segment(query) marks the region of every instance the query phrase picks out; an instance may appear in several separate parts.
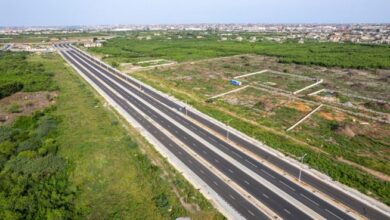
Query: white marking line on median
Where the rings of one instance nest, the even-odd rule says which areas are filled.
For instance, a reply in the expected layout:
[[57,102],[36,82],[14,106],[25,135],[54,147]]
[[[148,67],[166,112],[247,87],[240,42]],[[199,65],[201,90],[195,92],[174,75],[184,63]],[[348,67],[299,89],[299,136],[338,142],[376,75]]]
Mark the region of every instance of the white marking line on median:
[[318,206],[319,206],[319,204],[306,196],[304,194],[300,194],[300,195],[314,204]]
[[255,216],[255,214],[249,210],[247,210],[250,215]]
[[266,198],[269,199],[269,196],[263,193],[262,195]]
[[290,189],[290,190],[295,191],[296,191],[296,190],[284,182],[280,180],[278,181],[281,183]]
[[244,181],[247,185],[251,185],[250,184],[248,181],[244,180]]
[[327,209],[324,210],[337,218],[341,220],[344,220],[342,218],[332,212]]

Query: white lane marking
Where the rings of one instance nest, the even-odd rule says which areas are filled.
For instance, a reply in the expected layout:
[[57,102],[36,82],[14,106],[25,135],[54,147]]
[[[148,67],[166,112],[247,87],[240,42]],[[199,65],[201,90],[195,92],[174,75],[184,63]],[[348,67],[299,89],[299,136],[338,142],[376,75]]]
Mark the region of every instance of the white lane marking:
[[287,184],[280,180],[278,181],[281,183],[290,189],[290,190],[295,191],[296,191],[296,190]]
[[187,137],[185,136],[182,137],[186,140],[187,140]]
[[182,152],[180,151],[177,152],[181,155],[182,155]]
[[251,185],[250,184],[248,181],[244,180],[244,181],[247,185]]
[[339,219],[342,220],[342,218],[332,212],[327,209],[324,210],[326,211],[334,216]]
[[234,151],[231,152],[233,153],[240,158],[241,158],[243,157]]
[[205,174],[203,170],[201,170],[199,171],[203,174]]
[[254,164],[249,161],[250,160],[245,159],[246,163],[247,162],[253,166],[257,168],[258,168],[257,165]]
[[229,150],[227,147],[220,143],[219,142],[219,146],[223,147],[225,150]]
[[255,214],[249,210],[247,210],[249,214],[252,214],[250,215],[255,216]]
[[177,134],[178,134],[178,131],[176,130],[173,131]]
[[291,215],[291,212],[289,210],[285,209],[283,210],[290,215]]
[[191,144],[195,147],[198,146],[194,143]]
[[194,163],[190,160],[187,161],[191,164],[192,164]]
[[231,169],[228,169],[229,172],[234,173]]
[[218,163],[220,162],[216,159],[213,160]]
[[207,152],[203,150],[203,153],[206,154],[207,154]]
[[300,195],[308,200],[314,204],[318,206],[319,206],[319,204],[306,196],[304,194],[300,194]]
[[230,193],[229,195],[230,197],[235,200],[235,196],[234,198]]
[[170,128],[172,127],[168,124],[167,126]]
[[268,199],[269,199],[269,196],[263,193],[262,195]]
[[214,180],[213,182],[217,187],[218,185]]
[[210,138],[212,141],[217,143],[217,142],[214,138],[210,137]]
[[168,145],[171,147],[173,147],[173,145],[169,143]]
[[275,177],[266,171],[262,169],[260,170],[272,178],[275,179]]

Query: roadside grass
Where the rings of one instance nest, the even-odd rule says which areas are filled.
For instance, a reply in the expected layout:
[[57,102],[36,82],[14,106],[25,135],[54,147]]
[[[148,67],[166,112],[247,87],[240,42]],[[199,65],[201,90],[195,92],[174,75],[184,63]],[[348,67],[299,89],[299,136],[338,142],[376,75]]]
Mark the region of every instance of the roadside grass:
[[[260,119],[247,118],[251,113],[245,108],[229,105],[223,101],[218,101],[211,103],[207,103],[194,91],[188,91],[173,85],[168,81],[163,80],[150,74],[143,73],[132,74],[133,76],[161,91],[172,95],[179,99],[187,102],[195,108],[204,113],[222,122],[230,121],[230,126],[284,153],[289,156],[297,159],[304,154],[308,154],[307,158],[305,162],[311,167],[320,171],[328,175],[335,180],[376,198],[388,205],[390,204],[390,186],[388,182],[376,178],[348,164],[338,161],[335,154],[329,154],[313,149],[313,147],[299,140],[286,135],[282,130],[275,128],[281,125],[286,126],[286,122],[275,116],[274,121],[265,117]],[[295,111],[281,107],[278,111],[282,114],[288,114],[290,118],[299,119]],[[303,129],[312,129],[308,124],[302,124]],[[342,144],[351,143],[345,138],[341,138]],[[372,164],[372,160],[366,160],[365,165]],[[383,164],[377,164],[376,168],[383,168]],[[328,125],[326,133],[328,134],[331,132]],[[346,158],[351,158],[351,152],[348,153]],[[334,153],[345,153],[345,151],[338,151]],[[274,127],[270,129],[263,126],[272,127]],[[316,140],[312,137],[311,140]],[[304,141],[306,136],[304,135]],[[318,142],[313,143],[318,144]]]
[[[62,58],[57,55],[47,55],[30,57],[30,61],[43,63],[50,70],[56,72],[55,77],[60,89],[60,93],[55,113],[61,120],[59,127],[59,153],[70,161],[72,169],[70,181],[80,192],[76,201],[76,207],[83,212],[86,219],[173,219],[182,216],[191,216],[208,219],[223,218],[181,175],[173,171],[156,152],[151,156],[146,156],[144,152],[153,152],[152,147],[133,129],[124,130],[122,121],[88,85],[69,67],[64,65]],[[202,210],[192,213],[184,209],[179,200],[172,190],[172,183],[180,189],[180,196],[190,203],[198,204]],[[154,164],[157,158],[170,169],[162,169]],[[169,173],[170,179],[164,174]],[[153,162],[149,157],[154,158]]]

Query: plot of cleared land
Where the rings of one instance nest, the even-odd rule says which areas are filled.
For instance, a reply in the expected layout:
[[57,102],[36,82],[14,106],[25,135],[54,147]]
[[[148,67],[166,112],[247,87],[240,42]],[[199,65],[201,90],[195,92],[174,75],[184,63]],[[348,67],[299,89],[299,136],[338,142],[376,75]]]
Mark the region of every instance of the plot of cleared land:
[[[198,62],[177,64],[177,66],[142,72],[138,72],[131,74],[163,91],[171,94],[182,100],[186,100],[192,105],[212,116],[222,121],[231,120],[232,126],[290,155],[298,157],[305,153],[311,154],[307,160],[310,165],[330,175],[343,183],[352,185],[362,190],[368,187],[380,197],[384,189],[381,181],[390,174],[390,150],[389,125],[351,114],[345,111],[367,114],[358,110],[336,105],[332,107],[325,106],[315,113],[292,130],[286,133],[286,130],[319,106],[321,101],[307,94],[323,89],[341,89],[355,95],[364,95],[368,97],[385,99],[390,90],[382,80],[389,72],[373,72],[367,71],[331,69],[320,67],[312,67],[277,63],[274,58],[248,55]],[[264,72],[237,79],[250,87],[240,91],[222,96],[210,103],[204,101],[211,97],[238,88],[230,85],[229,80],[237,76],[260,71],[266,69],[278,72]],[[324,79],[324,82],[297,95],[291,93],[314,83],[317,79]],[[357,84],[363,89],[356,89]],[[377,175],[379,172],[384,176]]]
[[316,80],[315,79],[311,79],[299,77],[299,75],[295,76],[288,74],[279,73],[271,71],[267,71],[260,74],[253,75],[245,78],[240,79],[244,82],[251,83],[268,86],[283,90],[290,92],[294,92],[312,84],[316,82]]
[[381,113],[390,113],[390,103],[384,100],[372,99],[364,97],[362,97],[352,96],[342,92],[325,90],[315,95],[317,96],[313,97],[315,98],[332,103],[334,103],[348,107],[353,108],[359,108],[366,109],[374,111]]

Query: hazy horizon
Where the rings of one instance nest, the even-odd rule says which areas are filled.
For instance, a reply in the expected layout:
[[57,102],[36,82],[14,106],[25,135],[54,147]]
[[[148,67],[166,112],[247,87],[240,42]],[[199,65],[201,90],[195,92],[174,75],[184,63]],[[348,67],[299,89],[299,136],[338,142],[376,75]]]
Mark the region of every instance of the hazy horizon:
[[203,23],[212,24],[225,24],[229,23],[252,24],[362,24],[385,24],[390,23],[390,13],[388,13],[390,2],[383,0],[375,0],[371,1],[363,0],[345,0],[339,1],[335,0],[321,1],[301,0],[291,1],[287,0],[259,1],[243,0],[239,2],[228,2],[220,0],[209,1],[205,0],[187,1],[170,0],[166,1],[156,0],[137,1],[115,0],[108,1],[102,0],[86,0],[80,1],[72,0],[57,2],[46,0],[40,0],[28,2],[21,0],[3,2],[4,9],[0,15],[0,27],[42,26],[82,26],[105,25],[143,25],[166,24],[199,24]]

